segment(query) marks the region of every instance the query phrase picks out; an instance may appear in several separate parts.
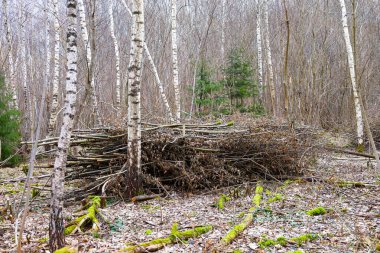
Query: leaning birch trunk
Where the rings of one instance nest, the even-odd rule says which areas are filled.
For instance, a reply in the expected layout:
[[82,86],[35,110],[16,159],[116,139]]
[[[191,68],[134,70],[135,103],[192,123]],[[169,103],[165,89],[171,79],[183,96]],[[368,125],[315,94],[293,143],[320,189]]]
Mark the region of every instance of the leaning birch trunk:
[[[163,101],[164,105],[169,117],[170,121],[173,122],[174,120],[173,114],[168,101],[166,95],[164,91],[163,85],[159,77],[157,68],[151,55],[148,47],[145,41],[144,40],[143,47],[144,45],[144,50],[148,58],[148,60],[151,66],[152,66],[152,70],[154,74],[156,81],[157,86],[158,86],[162,101]],[[132,16],[132,12],[131,11],[124,0],[122,2],[123,4],[130,16]]]
[[178,62],[178,58],[177,37],[177,25],[176,18],[177,12],[176,1],[178,0],[171,0],[171,28],[172,50],[172,59],[173,83],[175,95],[176,115],[176,120],[180,122],[181,116],[180,94],[179,83]]
[[91,104],[92,102],[93,110],[95,113],[97,118],[98,124],[100,119],[98,113],[99,112],[98,108],[98,102],[95,92],[94,68],[93,53],[92,46],[89,40],[89,35],[86,23],[86,17],[84,5],[83,0],[78,0],[78,12],[80,21],[81,33],[82,37],[85,47],[86,51],[87,67],[87,80],[86,84],[84,97],[83,102],[79,105],[78,112],[76,119],[77,122],[79,117],[83,109],[84,104],[87,103]]
[[143,52],[144,34],[144,4],[143,0],[133,0],[133,19],[135,32],[131,40],[132,44],[130,54],[131,59],[129,68],[128,79],[128,123],[127,121],[128,129],[128,161],[126,191],[127,195],[131,196],[136,194],[141,188],[141,113],[140,94],[141,78],[141,72]]
[[121,84],[120,65],[120,60],[119,47],[117,39],[115,33],[114,23],[113,12],[113,5],[112,1],[109,5],[110,30],[113,42],[114,46],[115,58],[116,64],[115,62],[116,68],[116,95],[116,106],[118,111],[119,111],[121,103]]
[[258,58],[258,76],[259,88],[258,86],[259,94],[259,99],[261,103],[263,100],[263,74],[262,55],[262,48],[261,29],[261,1],[259,0],[256,1],[257,7],[257,11],[256,30],[257,42],[257,46],[258,54],[257,52]]
[[8,8],[8,4],[7,0],[3,0],[3,20],[4,28],[6,35],[6,41],[8,49],[8,58],[7,56],[8,62],[9,73],[6,77],[7,82],[5,83],[10,86],[12,93],[12,100],[13,106],[17,111],[18,109],[18,100],[16,88],[14,78],[14,68],[12,44],[10,27],[9,22]]
[[270,40],[269,35],[270,37],[269,28],[269,16],[268,5],[270,0],[265,0],[264,9],[265,29],[265,45],[267,58],[267,62],[269,78],[269,87],[273,117],[277,117],[276,110],[276,91],[274,81],[274,77],[272,61],[271,49],[270,44]]
[[173,115],[164,90],[163,85],[159,77],[158,72],[155,66],[154,61],[149,51],[145,42],[144,43],[144,49],[147,56],[149,62],[153,68],[152,70],[154,74],[159,91],[165,107],[167,113],[171,122],[175,121],[174,120]]
[[347,13],[345,4],[345,0],[340,0],[341,9],[342,13],[342,23],[345,42],[346,46],[348,62],[349,66],[351,80],[353,92],[354,101],[356,117],[357,136],[358,146],[358,150],[363,150],[363,134],[364,136],[363,127],[363,123],[362,110],[357,86],[356,81],[354,58],[348,27],[347,17]]
[[52,10],[54,21],[54,34],[55,32],[54,41],[54,72],[52,86],[52,99],[51,110],[49,119],[48,132],[48,137],[52,136],[56,127],[57,118],[58,104],[58,91],[59,87],[60,69],[60,28],[58,16],[58,0],[52,0],[53,6]]
[[54,166],[51,184],[52,185],[51,208],[49,230],[49,239],[50,253],[64,246],[65,241],[64,238],[63,210],[64,186],[64,180],[68,149],[70,144],[70,140],[75,112],[77,87],[77,49],[76,12],[77,0],[67,0],[67,17],[68,21],[67,36],[67,63],[66,86],[66,91],[65,104],[62,124]]

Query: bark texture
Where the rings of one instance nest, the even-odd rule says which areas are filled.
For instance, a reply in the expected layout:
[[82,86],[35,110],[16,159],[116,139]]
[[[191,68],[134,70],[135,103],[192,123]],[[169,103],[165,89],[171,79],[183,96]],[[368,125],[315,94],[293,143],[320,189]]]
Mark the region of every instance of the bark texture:
[[63,117],[63,122],[58,143],[52,178],[52,183],[51,208],[49,228],[49,244],[51,252],[63,247],[65,242],[64,237],[63,212],[64,180],[68,149],[70,144],[70,139],[72,131],[74,117],[75,113],[77,87],[77,47],[76,14],[77,0],[67,0],[67,17],[68,21],[67,36],[67,64],[66,87],[65,105]]
[[362,110],[360,102],[359,94],[357,85],[356,81],[355,66],[354,56],[351,43],[350,38],[347,19],[347,14],[345,2],[344,0],[340,0],[341,9],[342,15],[342,20],[343,32],[346,46],[348,62],[350,72],[351,82],[352,85],[354,102],[356,117],[357,135],[358,145],[361,146],[363,145],[363,134],[364,136],[363,123]]
[[52,97],[51,110],[49,119],[48,130],[48,136],[52,136],[56,127],[57,118],[58,102],[59,81],[60,77],[60,31],[61,31],[59,23],[58,14],[58,0],[52,0],[53,7],[52,5],[52,10],[54,21],[54,35],[55,33],[54,40],[54,70],[52,86]]
[[171,28],[172,50],[172,61],[173,81],[176,110],[176,120],[179,122],[181,118],[180,92],[179,83],[178,62],[178,57],[177,36],[177,23],[176,19],[177,11],[177,5],[176,0],[171,0]]
[[141,183],[140,179],[141,171],[141,105],[140,101],[141,93],[141,76],[144,36],[144,4],[143,0],[133,0],[133,27],[132,44],[130,54],[130,63],[128,73],[128,153],[128,160],[127,183],[126,194],[129,196],[135,195],[141,188]]

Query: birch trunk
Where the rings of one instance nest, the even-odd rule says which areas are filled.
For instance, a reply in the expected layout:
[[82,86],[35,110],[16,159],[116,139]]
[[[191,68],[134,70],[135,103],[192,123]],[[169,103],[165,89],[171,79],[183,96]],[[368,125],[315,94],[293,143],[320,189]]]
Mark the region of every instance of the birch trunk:
[[266,33],[265,40],[265,44],[267,60],[268,71],[269,79],[269,88],[271,101],[271,105],[274,118],[275,117],[277,116],[276,111],[276,91],[274,81],[274,75],[273,71],[272,58],[270,42],[269,21],[268,5],[270,0],[265,0],[264,10],[265,28],[265,35]]
[[114,21],[113,14],[113,3],[109,4],[109,12],[110,24],[110,28],[111,36],[113,41],[115,54],[116,66],[116,106],[120,108],[121,102],[121,84],[120,65],[120,60],[119,47],[117,39],[115,35]]
[[67,17],[68,21],[67,36],[67,63],[66,86],[66,91],[65,104],[63,118],[63,122],[61,129],[55,161],[51,185],[52,183],[51,208],[49,230],[49,239],[50,253],[64,246],[65,242],[64,237],[63,212],[64,180],[68,149],[70,144],[70,140],[75,112],[77,87],[77,47],[76,14],[77,0],[67,0]]
[[[85,9],[84,5],[83,0],[77,0],[79,17],[81,30],[81,34],[85,47],[86,51],[87,67],[87,80],[85,89],[84,100],[83,98],[84,103],[79,104],[77,119],[79,117],[83,109],[85,103],[92,104],[93,108],[93,112],[95,112],[97,124],[101,124],[99,115],[98,104],[97,98],[95,92],[94,68],[94,43],[90,43],[88,29],[87,29]],[[94,25],[91,25],[91,28],[94,29]]]
[[173,83],[175,95],[176,115],[176,120],[179,122],[181,118],[181,114],[180,95],[179,83],[178,62],[178,58],[177,37],[177,23],[176,18],[177,12],[176,1],[178,0],[171,0],[171,28],[172,50],[172,59]]
[[226,0],[222,0],[222,17],[221,38],[221,53],[222,63],[224,62],[225,54],[225,31],[224,33],[225,27],[225,10]]
[[132,44],[130,54],[131,59],[128,76],[128,123],[127,121],[128,129],[128,172],[126,186],[127,184],[126,193],[130,196],[135,195],[141,188],[141,109],[140,98],[141,72],[143,52],[144,34],[144,4],[143,0],[133,0],[133,14],[134,28],[135,32],[132,37],[131,42]]
[[363,140],[364,131],[363,128],[363,122],[362,111],[357,84],[356,82],[355,65],[354,57],[351,43],[350,38],[347,19],[347,13],[345,4],[345,0],[340,0],[341,9],[342,13],[342,23],[345,42],[346,46],[348,62],[349,66],[351,80],[353,92],[355,110],[356,116],[357,136],[358,144],[358,148],[362,149],[363,145],[364,145]]
[[25,131],[24,129],[25,138],[28,138],[32,132],[32,108],[29,88],[28,86],[27,57],[26,48],[27,48],[26,37],[26,29],[27,15],[25,2],[24,1],[20,10],[20,15],[21,47],[21,60],[22,80],[23,92],[24,108],[25,112],[24,113],[25,123],[24,121]]
[[258,76],[259,88],[258,86],[259,92],[259,99],[261,103],[263,99],[263,74],[262,55],[262,48],[261,29],[261,1],[259,0],[256,1],[257,7],[256,33],[257,39],[258,61]]
[[[154,74],[156,81],[157,86],[158,86],[162,101],[163,101],[164,105],[169,117],[170,121],[174,122],[174,117],[164,90],[163,85],[159,77],[157,68],[151,55],[148,47],[145,41],[143,43],[144,50],[148,58],[148,60],[151,66],[152,66],[152,70]],[[132,16],[132,12],[131,11],[124,0],[122,2],[128,13]],[[134,31],[131,33],[135,33]]]
[[51,110],[49,119],[48,132],[49,137],[53,135],[56,127],[57,118],[58,102],[58,91],[59,87],[60,69],[60,28],[58,16],[58,0],[52,0],[53,7],[52,11],[54,20],[54,30],[55,34],[54,39],[54,73],[52,85],[52,99]]
[[17,111],[18,109],[18,101],[17,92],[14,79],[14,70],[13,53],[12,55],[13,49],[12,45],[11,32],[9,23],[8,4],[7,0],[3,0],[3,20],[4,28],[6,35],[6,41],[8,49],[8,53],[7,55],[9,72],[7,76],[6,77],[6,84],[10,86],[12,94],[12,102],[13,106]]

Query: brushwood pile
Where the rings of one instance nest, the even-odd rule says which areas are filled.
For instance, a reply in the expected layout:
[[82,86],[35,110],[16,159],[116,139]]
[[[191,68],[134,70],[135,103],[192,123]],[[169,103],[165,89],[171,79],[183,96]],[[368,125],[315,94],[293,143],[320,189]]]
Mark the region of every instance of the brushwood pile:
[[[171,191],[196,192],[230,186],[261,179],[282,179],[290,177],[300,176],[307,167],[313,155],[309,147],[312,140],[307,128],[291,129],[286,126],[267,123],[250,127],[238,127],[231,123],[219,123],[198,125],[192,124],[163,125],[153,124],[144,124],[142,130],[142,173],[141,177],[145,190],[154,193],[159,193]],[[117,189],[118,185],[123,185],[117,181],[118,175],[123,174],[123,166],[127,161],[127,129],[100,128],[100,129],[76,130],[72,136],[70,153],[67,164],[66,182],[81,181],[78,188],[69,190],[66,195],[66,199],[80,199],[91,194],[98,194],[103,190],[115,194],[122,189]],[[50,150],[40,154],[48,157],[53,158],[57,137],[40,141],[39,146],[50,146]],[[48,166],[53,166],[52,158]]]

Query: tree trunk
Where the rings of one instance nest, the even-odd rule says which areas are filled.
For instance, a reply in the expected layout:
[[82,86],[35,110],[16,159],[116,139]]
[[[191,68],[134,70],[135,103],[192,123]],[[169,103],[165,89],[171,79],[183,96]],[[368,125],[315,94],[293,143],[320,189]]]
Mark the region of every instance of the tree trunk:
[[67,36],[67,64],[66,87],[65,108],[64,106],[63,123],[61,129],[55,161],[51,185],[52,183],[51,208],[49,230],[49,241],[50,251],[52,252],[64,246],[65,242],[64,237],[63,210],[64,184],[64,180],[68,149],[70,144],[70,140],[75,112],[77,87],[77,47],[76,14],[77,0],[67,0],[67,17],[68,21]]
[[263,100],[263,75],[262,56],[262,48],[261,29],[261,2],[262,1],[258,0],[256,1],[257,7],[257,15],[256,26],[257,46],[257,51],[258,59],[257,57],[258,63],[258,79],[259,85],[258,83],[259,99],[261,103]]
[[274,117],[276,117],[277,116],[276,111],[276,91],[274,81],[274,75],[273,71],[272,58],[270,42],[269,21],[268,5],[270,0],[265,0],[264,9],[265,29],[266,36],[265,37],[265,45],[266,49],[267,63],[269,79],[269,87],[271,102],[272,112]]
[[130,54],[131,59],[128,71],[128,123],[127,121],[128,129],[128,166],[126,188],[126,194],[130,196],[134,195],[141,190],[141,115],[140,93],[141,76],[144,36],[144,4],[143,0],[133,0],[133,30],[134,30],[131,41],[132,44]]
[[13,106],[17,111],[18,109],[18,99],[16,87],[14,79],[14,68],[12,43],[10,25],[9,25],[8,4],[7,0],[3,0],[3,20],[4,28],[6,35],[6,41],[8,49],[8,53],[7,55],[9,72],[7,76],[6,77],[6,84],[10,86],[12,93],[12,100]]
[[286,26],[287,32],[285,52],[284,63],[283,85],[284,93],[284,106],[285,118],[287,118],[289,124],[291,127],[293,123],[291,122],[289,110],[289,103],[290,97],[289,99],[288,71],[288,58],[289,54],[290,34],[290,26],[289,21],[288,12],[286,4],[286,0],[283,0],[283,5],[285,12]]
[[[148,58],[148,60],[152,67],[152,70],[154,74],[156,81],[157,86],[158,86],[162,101],[163,101],[164,105],[169,117],[170,121],[173,122],[174,120],[172,112],[164,90],[163,85],[159,77],[157,68],[151,55],[148,47],[145,41],[144,42],[143,44],[144,50]],[[127,5],[124,0],[122,2],[128,13],[132,16],[132,12],[131,11]]]
[[56,128],[57,117],[58,103],[58,94],[60,74],[60,28],[58,16],[58,0],[53,0],[53,10],[52,10],[54,21],[54,30],[55,34],[54,39],[54,73],[52,85],[52,99],[51,110],[49,119],[48,132],[49,137],[53,135]]
[[176,115],[176,120],[179,122],[181,119],[181,114],[180,95],[179,81],[178,64],[178,58],[177,37],[177,23],[176,18],[177,12],[176,1],[178,0],[171,0],[171,28],[172,50],[172,59],[173,83],[175,95]]
[[109,5],[109,9],[110,27],[111,36],[113,41],[114,47],[116,66],[116,88],[115,86],[116,92],[116,104],[118,112],[120,110],[121,100],[121,84],[120,65],[120,60],[119,47],[117,39],[115,33],[114,23],[113,12],[113,6],[112,1]]
[[354,102],[356,117],[357,135],[358,145],[358,149],[363,149],[363,137],[364,133],[363,128],[363,123],[362,110],[360,102],[359,94],[356,81],[355,67],[355,63],[354,58],[349,32],[347,18],[347,13],[345,4],[345,0],[340,0],[340,2],[342,13],[342,23],[347,53],[348,62],[349,66],[351,80],[353,92]]

